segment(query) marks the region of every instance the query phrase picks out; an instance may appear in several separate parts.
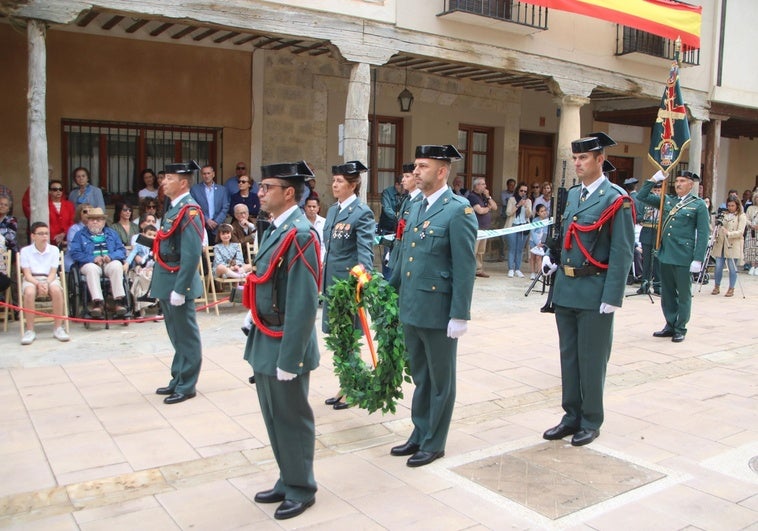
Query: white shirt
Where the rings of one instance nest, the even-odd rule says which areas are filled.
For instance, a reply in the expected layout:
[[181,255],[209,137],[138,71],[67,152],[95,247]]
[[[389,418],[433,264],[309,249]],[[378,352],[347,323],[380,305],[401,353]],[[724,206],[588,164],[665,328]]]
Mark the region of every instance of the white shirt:
[[325,247],[323,244],[323,230],[325,223],[325,218],[317,214],[316,220],[310,224],[315,228],[318,235],[321,249],[321,260],[323,264],[326,251]]
[[340,210],[339,208],[340,211],[346,208],[356,200],[357,200],[357,195],[353,194],[342,202],[340,204],[339,202]]
[[426,197],[428,204],[426,210],[428,210],[441,195],[443,195],[449,188],[446,184],[444,186],[430,195]]
[[580,197],[583,190],[585,187],[587,190],[587,198],[589,198],[600,186],[606,179],[607,181],[606,176],[602,175],[588,186],[584,186],[582,183],[582,190],[580,190]]
[[59,249],[48,243],[44,251],[40,252],[33,243],[21,249],[19,257],[21,269],[28,268],[33,276],[48,276],[51,270],[59,268]]

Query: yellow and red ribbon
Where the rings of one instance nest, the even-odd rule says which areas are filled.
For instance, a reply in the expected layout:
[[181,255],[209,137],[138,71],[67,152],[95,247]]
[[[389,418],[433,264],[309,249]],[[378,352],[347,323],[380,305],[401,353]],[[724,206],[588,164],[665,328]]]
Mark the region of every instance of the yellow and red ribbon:
[[357,279],[355,299],[358,304],[358,314],[363,332],[366,338],[372,360],[373,367],[376,368],[377,362],[377,354],[373,342],[370,328],[368,323],[364,306],[360,304],[361,302],[361,290],[372,278],[369,272],[366,271],[363,265],[359,264],[351,269],[350,274]]

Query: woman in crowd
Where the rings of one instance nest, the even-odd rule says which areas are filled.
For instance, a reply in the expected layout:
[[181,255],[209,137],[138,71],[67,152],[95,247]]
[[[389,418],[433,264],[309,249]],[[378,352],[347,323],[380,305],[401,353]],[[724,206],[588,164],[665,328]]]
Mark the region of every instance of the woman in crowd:
[[66,235],[69,228],[74,224],[75,212],[75,207],[73,203],[65,199],[63,193],[63,184],[59,179],[54,179],[49,182],[49,195],[48,199],[50,243],[62,249],[67,244]]
[[[66,241],[69,242],[73,241],[74,237],[87,223],[87,210],[92,206],[86,203],[82,203],[76,207],[74,219],[74,224],[67,230]],[[64,267],[66,272],[68,272],[73,264],[73,259],[70,255],[68,247],[64,253]]]
[[758,275],[758,240],[757,236],[758,232],[758,191],[752,194],[752,201],[746,212],[746,229],[744,253],[744,257],[745,261],[750,267],[748,271],[749,275]]
[[158,195],[158,185],[157,178],[152,169],[144,169],[141,173],[140,180],[143,187],[138,192],[139,199],[150,198],[156,199]]
[[726,202],[727,210],[721,219],[716,219],[717,228],[716,237],[712,251],[712,255],[715,259],[715,285],[711,294],[717,296],[720,292],[720,288],[725,262],[729,270],[729,287],[725,295],[732,298],[737,278],[737,262],[742,262],[743,252],[743,236],[746,225],[746,217],[742,210],[740,199],[730,196]]
[[[509,199],[506,208],[506,219],[505,228],[516,227],[528,223],[532,215],[532,203],[528,196],[529,189],[526,183],[520,183],[514,196]],[[520,269],[522,261],[523,251],[529,235],[528,231],[521,231],[505,235],[508,243],[508,262],[509,266],[508,277],[514,277],[514,274],[519,277],[524,276]]]
[[[353,161],[337,166],[333,166],[332,192],[337,202],[331,206],[327,214],[323,231],[325,252],[323,268],[323,291],[325,295],[322,317],[322,331],[329,334],[328,303],[328,290],[336,281],[348,278],[350,271],[355,265],[360,264],[368,271],[372,270],[374,257],[373,242],[375,227],[375,219],[372,209],[357,197],[361,184],[361,172],[367,171],[366,167],[358,161]],[[341,390],[334,396],[326,399],[325,403],[338,410],[350,407],[343,399],[343,394]]]
[[252,182],[250,176],[244,175],[239,177],[238,181],[239,187],[239,191],[231,196],[229,210],[228,212],[231,217],[234,217],[234,207],[238,204],[244,204],[248,210],[249,216],[256,217],[260,209],[260,202],[258,196],[251,191]]
[[10,214],[12,207],[12,202],[9,196],[4,195],[0,195],[0,233],[4,238],[6,248],[14,251],[18,251],[17,244],[17,238],[18,224],[16,218],[11,215]]
[[115,208],[113,218],[113,223],[109,226],[117,232],[124,246],[131,246],[132,237],[139,233],[139,227],[132,223],[131,219],[133,210],[131,206],[126,203],[120,201],[115,204]]
[[541,195],[535,198],[532,205],[533,210],[535,217],[538,213],[536,208],[541,204],[546,206],[547,212],[547,218],[552,214],[552,183],[546,181],[541,184]]
[[73,179],[76,186],[69,194],[69,200],[76,205],[84,203],[88,203],[93,207],[98,207],[105,211],[105,204],[102,192],[99,188],[90,184],[90,174],[89,170],[83,167],[78,167],[73,172]]

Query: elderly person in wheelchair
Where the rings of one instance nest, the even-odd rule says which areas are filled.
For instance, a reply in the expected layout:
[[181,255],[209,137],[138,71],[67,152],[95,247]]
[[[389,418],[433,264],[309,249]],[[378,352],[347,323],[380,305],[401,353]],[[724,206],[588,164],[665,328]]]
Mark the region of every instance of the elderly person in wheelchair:
[[124,286],[124,273],[123,264],[127,255],[125,247],[119,236],[113,229],[106,227],[106,215],[100,207],[88,209],[86,226],[77,233],[69,246],[70,254],[86,281],[91,300],[89,304],[89,314],[93,317],[98,318],[103,316],[105,311],[101,280],[103,275],[109,278],[116,316],[124,316],[127,312],[127,304]]

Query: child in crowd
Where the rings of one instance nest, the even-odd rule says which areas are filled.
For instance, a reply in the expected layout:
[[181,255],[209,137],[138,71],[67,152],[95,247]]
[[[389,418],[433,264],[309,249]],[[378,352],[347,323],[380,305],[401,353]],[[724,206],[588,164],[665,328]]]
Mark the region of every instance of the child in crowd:
[[[154,259],[151,248],[145,245],[135,242],[132,249],[125,262],[124,267],[131,282],[131,286],[130,290],[134,300],[135,308],[135,315],[142,316],[143,309],[156,305],[156,301],[147,297],[149,290],[153,271]],[[147,238],[154,239],[157,233],[157,228],[153,225],[145,225],[141,230],[141,234]]]
[[214,253],[213,268],[216,276],[226,278],[237,278],[244,279],[248,273],[252,271],[252,266],[244,262],[241,246],[240,244],[231,242],[233,229],[231,225],[224,223],[219,226],[217,239],[219,240],[214,247]]
[[[530,279],[535,279],[541,270],[542,264],[542,258],[545,252],[545,244],[548,232],[548,226],[535,228],[530,231],[530,260],[531,272]],[[537,204],[535,212],[535,221],[544,220],[548,218],[548,210],[545,204]]]

